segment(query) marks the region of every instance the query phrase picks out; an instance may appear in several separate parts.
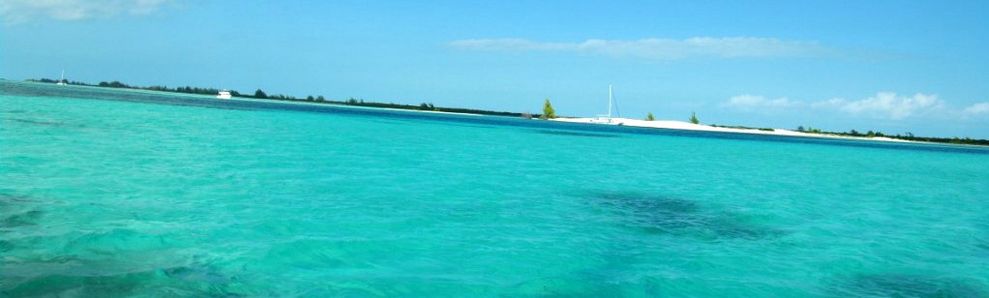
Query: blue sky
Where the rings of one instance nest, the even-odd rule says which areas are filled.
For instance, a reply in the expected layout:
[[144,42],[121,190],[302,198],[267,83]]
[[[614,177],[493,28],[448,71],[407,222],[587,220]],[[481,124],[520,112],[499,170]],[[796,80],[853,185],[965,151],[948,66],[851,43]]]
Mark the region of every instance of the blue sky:
[[189,85],[251,91],[256,88],[298,96],[321,95],[335,99],[353,97],[389,102],[539,112],[543,98],[550,97],[559,114],[585,117],[606,112],[607,85],[613,83],[623,116],[639,118],[652,111],[657,118],[683,120],[695,111],[703,122],[786,128],[802,125],[834,130],[875,129],[890,133],[911,132],[918,135],[989,137],[989,1],[845,1],[700,2],[508,1],[297,1],[69,0],[4,0],[0,7],[0,77],[8,79],[55,77],[65,68],[67,79],[92,82],[116,80],[138,85]]

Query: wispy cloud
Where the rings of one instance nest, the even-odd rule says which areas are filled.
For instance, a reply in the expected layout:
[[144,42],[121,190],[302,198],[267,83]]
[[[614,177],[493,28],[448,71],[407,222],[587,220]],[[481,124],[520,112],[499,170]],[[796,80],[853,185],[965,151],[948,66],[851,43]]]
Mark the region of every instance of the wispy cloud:
[[66,21],[73,21],[112,16],[121,14],[142,15],[152,13],[171,0],[2,0],[0,4],[0,17],[8,24],[14,24],[43,18]]
[[[834,98],[826,100],[808,102],[792,100],[786,98],[768,99],[764,96],[754,95],[741,95],[732,97],[722,103],[722,106],[745,111],[773,109],[806,109],[824,111],[840,112],[851,115],[898,120],[940,112],[954,112],[947,108],[946,103],[933,94],[917,93],[911,96],[901,96],[891,92],[879,92],[873,96],[857,100],[849,100],[841,98]],[[989,112],[989,104],[984,102],[985,106],[974,105],[964,110],[973,113]]]
[[989,102],[981,102],[969,106],[964,109],[963,113],[970,116],[977,115],[989,115]]
[[811,106],[815,107],[834,108],[853,114],[860,115],[869,115],[882,118],[887,118],[895,120],[903,119],[908,117],[937,111],[945,106],[944,102],[938,99],[937,95],[933,95],[918,93],[911,96],[899,96],[895,93],[891,92],[880,92],[873,96],[859,100],[847,100],[838,98],[816,103]]
[[775,98],[777,99],[771,99],[758,95],[744,94],[746,95],[733,96],[728,101],[723,103],[723,106],[745,110],[754,110],[777,109],[792,108],[800,105],[803,103],[797,101],[793,101],[785,97]]
[[653,38],[634,40],[614,40],[590,39],[580,42],[543,42],[517,38],[456,40],[449,43],[452,48],[468,50],[501,51],[527,51],[568,52],[603,55],[618,57],[628,57],[658,60],[673,60],[700,57],[731,58],[805,57],[816,57],[837,54],[836,50],[821,45],[815,42],[781,40],[774,38],[750,37],[694,37],[685,39]]

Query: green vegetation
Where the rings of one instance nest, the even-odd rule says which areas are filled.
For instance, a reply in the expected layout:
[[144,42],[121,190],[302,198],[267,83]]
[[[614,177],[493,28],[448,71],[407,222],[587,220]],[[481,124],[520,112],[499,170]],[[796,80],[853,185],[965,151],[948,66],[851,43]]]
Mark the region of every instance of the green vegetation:
[[708,126],[726,128],[742,129],[751,130],[770,131],[774,131],[774,129],[770,128],[764,128],[752,127],[742,126],[722,125],[712,124]]
[[858,131],[854,129],[847,132],[842,132],[824,131],[817,128],[798,126],[797,131],[814,134],[856,137],[865,137],[869,138],[876,137],[883,137],[911,141],[954,144],[977,145],[989,146],[989,140],[985,139],[957,138],[959,137],[948,138],[928,137],[918,137],[909,132],[902,134],[889,135],[878,131],[874,131],[870,130],[864,133]]
[[694,124],[698,124],[700,123],[698,117],[697,119],[696,113],[692,112],[692,114],[689,120],[689,122]]
[[556,116],[555,111],[550,102],[549,98],[546,98],[544,103],[542,119],[551,119],[556,118]]
[[[40,79],[30,79],[26,81],[28,81],[46,83],[50,83],[54,84],[59,82],[59,80],[50,79],[44,78]],[[66,84],[75,85],[83,85],[85,84],[81,82],[69,81],[67,79],[63,79],[62,82]]]
[[646,117],[645,120],[648,121],[654,121],[655,119],[654,115],[650,112],[649,112]]
[[[357,106],[411,110],[426,110],[456,113],[462,113],[516,117],[531,117],[540,115],[530,115],[526,113],[521,113],[459,108],[436,107],[431,103],[424,103],[417,105],[402,104],[365,101],[361,99],[350,98],[345,101],[328,100],[322,95],[314,97],[310,95],[303,99],[281,94],[270,95],[258,88],[253,95],[240,93],[234,90],[229,90],[232,96],[238,97],[273,100],[308,102],[324,104]],[[208,95],[217,95],[220,90],[215,88],[185,87],[170,88],[165,86],[154,86],[144,87],[127,85],[118,81],[102,82],[95,84],[72,81],[67,84],[74,85],[96,87],[150,90],[154,91]],[[30,79],[26,81],[45,83],[57,83],[59,80],[43,79]],[[555,114],[551,117],[555,118]]]

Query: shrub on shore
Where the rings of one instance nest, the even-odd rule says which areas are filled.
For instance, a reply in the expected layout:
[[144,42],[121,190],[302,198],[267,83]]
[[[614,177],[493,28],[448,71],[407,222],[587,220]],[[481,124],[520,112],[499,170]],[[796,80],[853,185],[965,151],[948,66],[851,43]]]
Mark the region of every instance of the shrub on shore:
[[555,111],[550,102],[549,98],[546,98],[544,104],[542,117],[541,115],[542,120],[543,119],[551,119],[556,118],[556,116]]

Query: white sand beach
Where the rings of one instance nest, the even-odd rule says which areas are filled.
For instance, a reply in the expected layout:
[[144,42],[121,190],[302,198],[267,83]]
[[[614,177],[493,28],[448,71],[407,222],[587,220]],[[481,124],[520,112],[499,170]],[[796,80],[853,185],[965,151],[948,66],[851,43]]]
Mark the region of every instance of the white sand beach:
[[[771,131],[755,129],[749,129],[722,127],[717,127],[701,124],[695,124],[683,121],[669,120],[660,120],[648,121],[639,119],[621,118],[604,118],[562,117],[549,120],[562,122],[607,125],[678,130],[719,132],[764,135],[835,139],[915,143],[919,142],[883,137],[856,137],[808,133],[785,129],[775,128]],[[278,101],[267,99],[259,99],[235,96],[229,99],[218,99],[213,95],[192,94],[156,91],[136,89],[117,89],[117,91],[165,94],[172,96],[184,96],[217,100],[224,100],[304,105],[327,106],[326,102],[322,103],[292,100],[284,100]],[[381,107],[372,107],[338,104],[329,104],[335,108],[386,110],[415,113],[428,113],[473,116],[485,116],[480,114],[423,110],[400,109]],[[91,86],[71,86],[79,88],[103,88]]]
[[802,132],[791,130],[774,128],[772,131],[755,129],[749,129],[718,127],[681,121],[669,120],[659,120],[649,121],[636,119],[622,118],[610,118],[610,122],[605,118],[554,118],[553,121],[576,123],[583,123],[603,125],[619,125],[631,127],[639,127],[678,130],[701,131],[732,133],[799,137],[860,140],[896,142],[914,142],[910,141],[884,137],[856,137],[809,133]]

